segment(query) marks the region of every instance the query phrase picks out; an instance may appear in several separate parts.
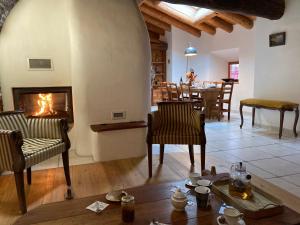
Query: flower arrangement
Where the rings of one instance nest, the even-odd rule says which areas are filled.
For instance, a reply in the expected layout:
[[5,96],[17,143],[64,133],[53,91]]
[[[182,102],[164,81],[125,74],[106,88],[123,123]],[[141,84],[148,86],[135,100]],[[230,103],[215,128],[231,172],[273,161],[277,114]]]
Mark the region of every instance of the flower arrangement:
[[187,72],[186,75],[186,81],[187,81],[191,84],[194,82],[197,76],[198,75],[194,74],[194,71],[189,71],[191,72]]

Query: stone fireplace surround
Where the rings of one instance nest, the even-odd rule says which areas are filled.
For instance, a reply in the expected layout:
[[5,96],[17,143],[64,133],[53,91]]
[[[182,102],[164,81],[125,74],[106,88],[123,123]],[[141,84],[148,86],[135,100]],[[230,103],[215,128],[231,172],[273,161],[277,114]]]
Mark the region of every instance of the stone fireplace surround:
[[[61,0],[57,1],[49,0],[27,0],[18,2],[11,12],[4,25],[0,37],[0,75],[4,106],[4,110],[14,110],[12,87],[31,87],[72,86],[74,118],[74,123],[69,133],[72,145],[78,155],[83,156],[92,155],[95,161],[105,161],[146,155],[146,146],[145,141],[146,129],[142,128],[127,130],[121,130],[98,133],[91,130],[90,125],[97,124],[137,121],[146,121],[146,116],[150,109],[150,49],[147,31],[135,1],[131,0],[118,1],[92,0],[88,3],[84,0]],[[53,71],[29,71],[27,65],[28,57],[48,57],[52,59],[54,67]],[[116,121],[112,120],[111,113],[118,111],[126,111],[126,119]]]

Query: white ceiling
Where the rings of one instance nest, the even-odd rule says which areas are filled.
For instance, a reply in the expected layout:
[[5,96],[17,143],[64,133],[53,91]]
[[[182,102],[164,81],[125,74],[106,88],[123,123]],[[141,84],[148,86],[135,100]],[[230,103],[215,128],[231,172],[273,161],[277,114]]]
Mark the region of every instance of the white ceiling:
[[237,48],[233,48],[231,49],[226,49],[214,51],[211,52],[212,54],[221,58],[227,61],[228,62],[234,61],[238,61],[239,59],[239,49]]

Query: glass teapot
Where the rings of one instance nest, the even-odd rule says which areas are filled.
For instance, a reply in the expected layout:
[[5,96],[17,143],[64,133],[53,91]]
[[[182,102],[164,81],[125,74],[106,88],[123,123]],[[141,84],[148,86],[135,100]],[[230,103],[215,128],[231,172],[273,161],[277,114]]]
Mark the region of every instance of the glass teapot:
[[246,165],[241,162],[237,163],[233,163],[230,169],[230,175],[229,192],[231,195],[240,197],[243,199],[249,199],[252,197],[251,186],[251,176],[246,170]]

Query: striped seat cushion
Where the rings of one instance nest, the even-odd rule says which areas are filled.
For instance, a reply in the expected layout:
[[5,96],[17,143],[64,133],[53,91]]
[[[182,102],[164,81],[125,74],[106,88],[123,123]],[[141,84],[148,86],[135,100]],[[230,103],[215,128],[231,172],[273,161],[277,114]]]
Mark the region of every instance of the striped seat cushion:
[[165,126],[153,132],[152,143],[159,144],[201,144],[200,135],[200,130],[197,129],[191,126],[185,126],[167,127]]
[[26,138],[25,140],[24,138],[24,143],[22,146],[22,150],[24,154],[25,158],[25,167],[27,168],[39,163],[52,157],[65,151],[65,143],[60,139],[54,139],[34,138]]
[[0,116],[0,129],[7,130],[20,130],[22,134],[23,137],[25,138],[29,137],[29,134],[27,120],[24,114],[22,113],[18,113],[14,114],[4,115]]

